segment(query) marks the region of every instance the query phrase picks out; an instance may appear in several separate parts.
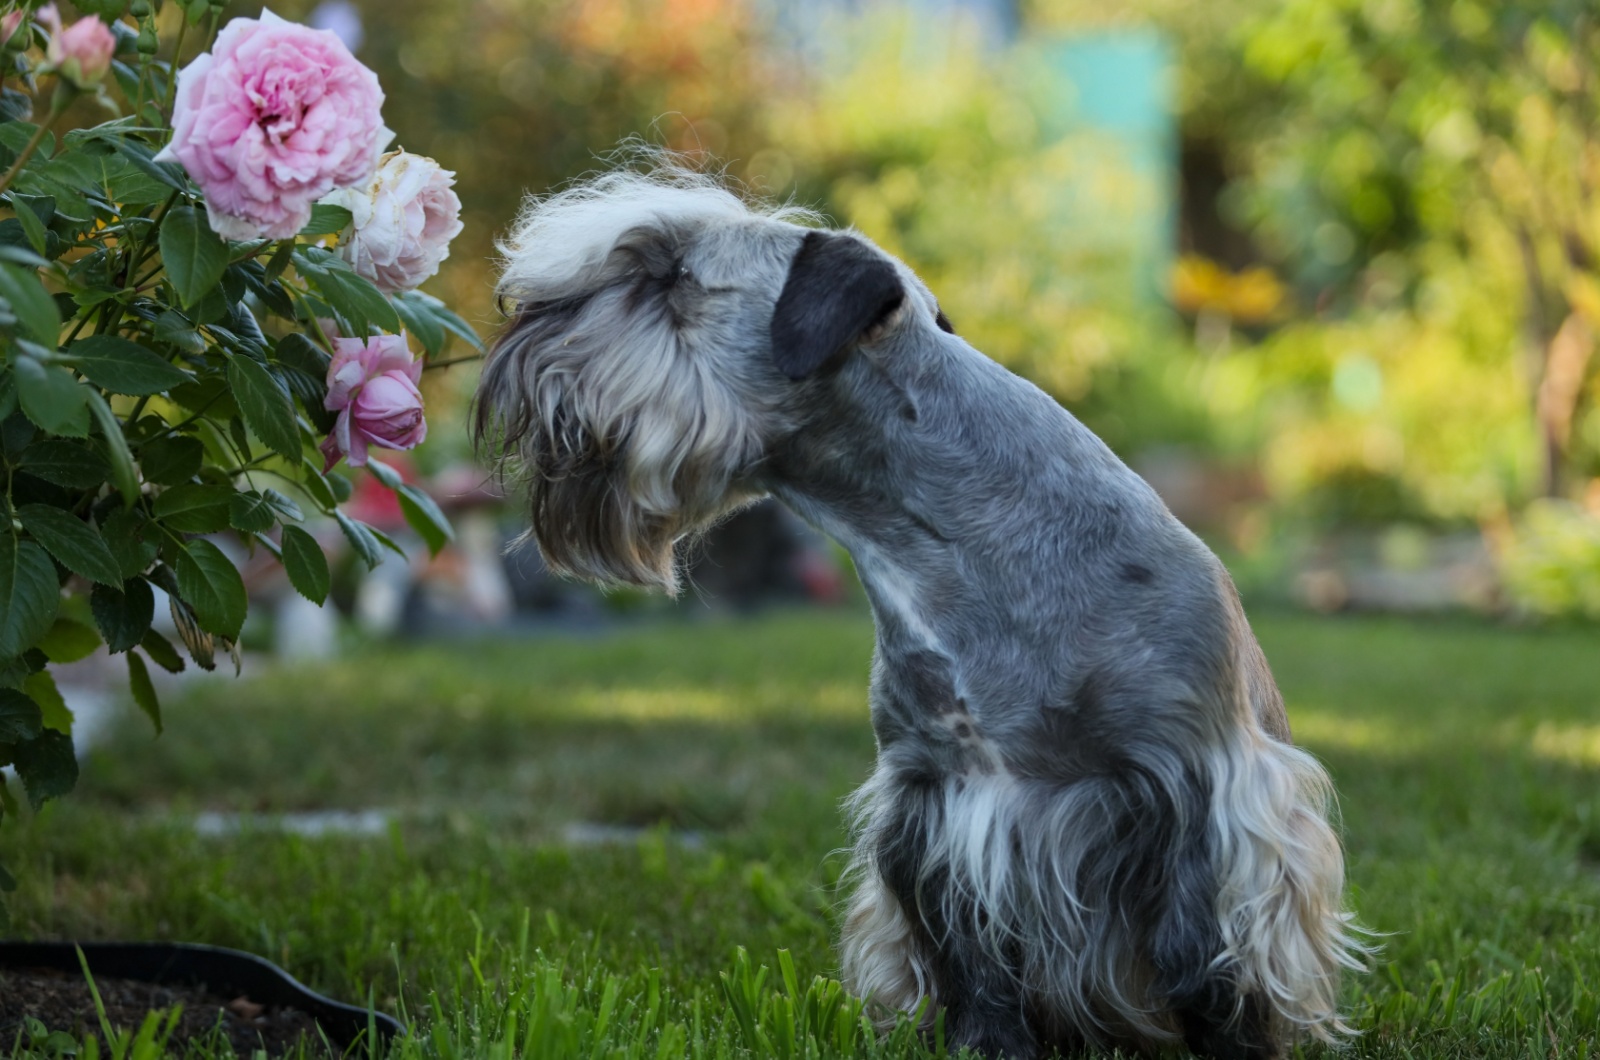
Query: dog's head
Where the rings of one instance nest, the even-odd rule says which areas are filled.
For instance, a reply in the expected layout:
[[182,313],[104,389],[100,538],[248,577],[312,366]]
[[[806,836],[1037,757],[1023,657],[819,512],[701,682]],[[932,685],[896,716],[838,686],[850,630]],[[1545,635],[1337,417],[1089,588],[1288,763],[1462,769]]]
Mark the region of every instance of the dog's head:
[[531,201],[502,249],[507,261],[498,291],[511,318],[491,347],[478,392],[474,434],[527,483],[533,534],[552,569],[594,581],[629,583],[675,591],[674,542],[759,494],[755,473],[772,441],[795,428],[801,392],[853,349],[896,328],[910,289],[928,298],[903,267],[858,236],[803,227],[804,210],[754,210],[709,177],[667,167],[650,174],[613,173],[550,197]]

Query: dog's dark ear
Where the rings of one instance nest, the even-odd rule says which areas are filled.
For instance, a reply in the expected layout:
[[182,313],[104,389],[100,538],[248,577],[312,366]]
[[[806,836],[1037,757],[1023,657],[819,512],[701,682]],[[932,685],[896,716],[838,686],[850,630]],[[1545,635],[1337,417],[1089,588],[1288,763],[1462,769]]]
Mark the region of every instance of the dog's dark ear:
[[841,234],[813,231],[807,233],[792,264],[770,325],[775,366],[793,381],[808,376],[899,306],[906,294],[894,267],[879,253],[858,239]]

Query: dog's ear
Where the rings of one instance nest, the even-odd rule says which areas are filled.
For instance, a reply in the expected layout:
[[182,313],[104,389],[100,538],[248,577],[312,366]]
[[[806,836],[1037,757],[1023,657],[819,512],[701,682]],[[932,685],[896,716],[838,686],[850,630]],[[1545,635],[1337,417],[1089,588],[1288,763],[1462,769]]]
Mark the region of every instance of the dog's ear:
[[893,266],[882,255],[857,238],[835,233],[808,231],[791,265],[771,323],[772,354],[776,367],[793,381],[811,374],[895,310],[905,298],[905,290]]

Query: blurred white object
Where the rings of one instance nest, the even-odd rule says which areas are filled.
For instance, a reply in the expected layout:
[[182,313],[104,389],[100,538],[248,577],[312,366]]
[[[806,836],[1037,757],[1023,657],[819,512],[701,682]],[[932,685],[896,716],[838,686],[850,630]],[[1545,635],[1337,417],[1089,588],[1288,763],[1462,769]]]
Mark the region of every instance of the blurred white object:
[[364,40],[364,28],[359,10],[351,0],[325,0],[312,11],[307,22],[312,28],[332,30],[352,53],[357,52]]
[[337,652],[337,616],[331,604],[320,606],[294,592],[288,592],[278,601],[275,618],[274,652],[281,659],[319,659],[332,657]]

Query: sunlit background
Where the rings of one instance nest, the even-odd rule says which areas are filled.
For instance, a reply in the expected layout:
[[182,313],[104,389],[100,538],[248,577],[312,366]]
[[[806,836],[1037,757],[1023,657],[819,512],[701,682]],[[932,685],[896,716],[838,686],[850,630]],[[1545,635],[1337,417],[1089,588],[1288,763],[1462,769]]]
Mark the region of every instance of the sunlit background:
[[[813,205],[904,258],[926,278],[965,338],[1058,397],[1158,487],[1181,517],[1223,551],[1247,592],[1323,608],[1456,609],[1536,615],[1600,614],[1600,428],[1592,357],[1600,314],[1599,26],[1581,3],[1355,0],[780,2],[776,0],[330,0],[278,4],[282,14],[340,30],[388,89],[387,119],[405,147],[430,154],[457,173],[467,228],[431,290],[492,331],[493,244],[526,192],[543,193],[593,168],[626,137],[639,136],[717,166],[754,193]],[[470,364],[431,376],[433,434],[419,465],[434,473],[469,457],[461,421],[476,370]]]

